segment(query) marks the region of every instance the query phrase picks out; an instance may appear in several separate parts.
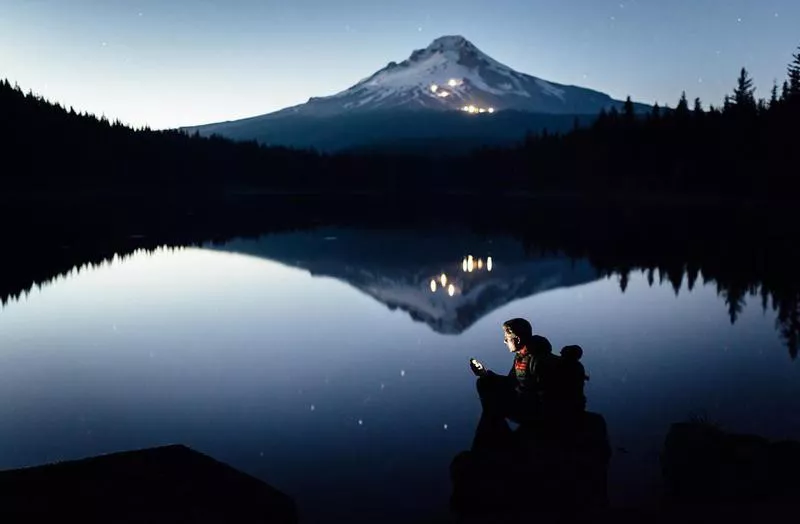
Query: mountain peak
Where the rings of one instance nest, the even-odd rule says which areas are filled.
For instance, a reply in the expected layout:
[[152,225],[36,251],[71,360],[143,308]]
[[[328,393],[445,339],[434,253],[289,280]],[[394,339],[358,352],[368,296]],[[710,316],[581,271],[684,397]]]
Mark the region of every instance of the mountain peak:
[[445,35],[434,40],[427,48],[427,50],[432,51],[459,50],[467,48],[474,48],[474,45],[464,37],[460,35]]
[[[332,95],[312,98],[306,103],[252,119],[253,126],[267,125],[275,119],[292,117],[331,118],[352,114],[382,116],[391,110],[417,114],[421,111],[454,112],[491,115],[505,111],[546,114],[577,115],[597,114],[602,109],[621,108],[623,104],[607,95],[590,89],[559,84],[517,71],[486,54],[463,36],[456,34],[439,36],[425,48],[415,49],[406,60],[389,62],[386,66],[348,88]],[[243,136],[237,122],[231,122],[230,126],[237,129],[237,136]],[[220,124],[205,127],[220,132]],[[483,117],[477,117],[483,122],[488,121]]]
[[504,110],[511,110],[539,113],[565,113],[580,114],[597,113],[603,108],[620,105],[606,95],[586,89],[556,84],[516,71],[487,55],[461,34],[441,35],[426,47],[414,50],[409,57],[401,62],[389,62],[387,66],[347,89],[331,96],[309,101],[310,105],[290,109],[294,114],[298,111],[319,116],[332,116],[350,112],[405,109],[414,110],[460,111],[471,113],[493,113]]

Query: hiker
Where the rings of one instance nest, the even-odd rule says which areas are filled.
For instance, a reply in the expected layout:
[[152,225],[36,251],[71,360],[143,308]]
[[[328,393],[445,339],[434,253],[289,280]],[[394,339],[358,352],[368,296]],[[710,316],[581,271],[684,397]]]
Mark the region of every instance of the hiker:
[[471,369],[478,378],[477,387],[484,411],[505,418],[509,418],[517,422],[527,421],[536,418],[541,408],[541,402],[545,389],[553,377],[548,377],[554,370],[556,356],[552,355],[552,346],[545,337],[534,335],[531,324],[526,319],[516,318],[504,322],[502,326],[504,341],[509,351],[514,354],[514,362],[508,375],[499,375],[486,369],[481,363],[474,359],[470,360]]
[[513,367],[507,375],[499,375],[485,369],[481,363],[474,359],[470,360],[471,369],[478,378],[477,387],[484,410],[490,414],[520,422],[533,420],[545,416],[549,418],[559,418],[584,412],[585,407],[584,384],[588,377],[580,360],[583,354],[582,348],[576,345],[566,346],[561,350],[561,356],[554,355],[549,341],[544,336],[534,335],[529,321],[517,317],[503,323],[504,342],[514,357]]

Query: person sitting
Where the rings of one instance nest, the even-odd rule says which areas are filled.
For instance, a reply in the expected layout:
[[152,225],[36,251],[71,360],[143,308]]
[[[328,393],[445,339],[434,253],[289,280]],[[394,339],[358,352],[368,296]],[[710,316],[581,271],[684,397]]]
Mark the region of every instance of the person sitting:
[[487,369],[475,359],[471,359],[470,364],[473,373],[478,377],[477,388],[484,412],[504,418],[508,418],[519,423],[536,419],[541,410],[541,402],[548,384],[551,379],[548,375],[554,371],[555,363],[551,344],[545,337],[534,335],[531,324],[526,319],[516,318],[502,323],[503,339],[509,351],[514,354],[514,361],[511,369],[507,375],[499,375]]

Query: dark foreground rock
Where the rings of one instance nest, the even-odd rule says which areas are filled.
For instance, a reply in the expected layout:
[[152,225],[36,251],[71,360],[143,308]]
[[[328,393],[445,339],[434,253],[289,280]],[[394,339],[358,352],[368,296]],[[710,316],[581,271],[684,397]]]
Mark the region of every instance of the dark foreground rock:
[[710,502],[729,504],[738,504],[768,501],[796,501],[800,492],[800,442],[790,441],[772,442],[765,438],[755,435],[727,433],[709,424],[701,423],[678,423],[672,425],[666,438],[662,459],[663,474],[668,500],[679,503]]
[[582,520],[606,513],[608,503],[607,492],[607,470],[611,454],[605,420],[600,414],[587,412],[571,423],[555,427],[548,424],[541,426],[524,424],[512,431],[503,419],[497,419],[484,414],[479,422],[472,448],[457,455],[450,468],[452,486],[451,509],[458,522],[499,522],[528,521],[547,522],[553,517],[563,521]]
[[18,522],[143,523],[297,523],[296,506],[291,498],[259,480],[187,447],[177,445],[114,454],[30,468],[0,472],[0,523]]

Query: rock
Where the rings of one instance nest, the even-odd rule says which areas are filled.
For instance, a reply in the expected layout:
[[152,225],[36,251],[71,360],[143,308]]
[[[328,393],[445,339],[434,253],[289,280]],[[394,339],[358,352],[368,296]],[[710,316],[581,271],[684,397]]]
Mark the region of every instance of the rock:
[[214,522],[237,523],[297,523],[296,506],[291,498],[259,480],[187,447],[176,445],[113,454],[37,467],[0,472],[0,522],[44,522],[207,523]]

